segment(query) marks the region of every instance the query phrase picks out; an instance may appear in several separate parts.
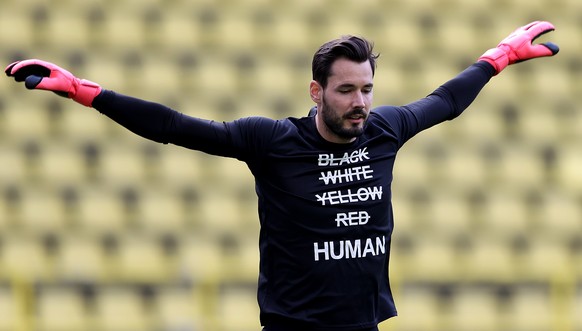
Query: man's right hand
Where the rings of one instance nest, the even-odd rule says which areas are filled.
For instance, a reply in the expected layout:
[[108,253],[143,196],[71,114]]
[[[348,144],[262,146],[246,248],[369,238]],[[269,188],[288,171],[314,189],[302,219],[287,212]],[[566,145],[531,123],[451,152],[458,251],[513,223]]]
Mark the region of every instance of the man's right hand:
[[6,67],[5,72],[7,76],[12,77],[18,82],[24,82],[27,89],[38,89],[51,91],[61,96],[70,98],[79,103],[91,108],[94,98],[101,92],[102,88],[97,84],[93,82],[75,77],[72,73],[49,62],[36,59],[30,59],[12,63]]

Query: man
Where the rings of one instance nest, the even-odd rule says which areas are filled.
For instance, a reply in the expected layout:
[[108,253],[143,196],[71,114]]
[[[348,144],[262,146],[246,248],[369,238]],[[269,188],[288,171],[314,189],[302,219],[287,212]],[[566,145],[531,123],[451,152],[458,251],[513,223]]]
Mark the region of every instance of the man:
[[261,323],[266,331],[297,330],[376,330],[379,323],[397,314],[389,285],[388,268],[393,221],[391,198],[392,171],[397,151],[415,134],[438,123],[455,118],[469,106],[489,80],[510,64],[538,57],[555,55],[560,49],[552,43],[531,44],[537,37],[555,29],[550,22],[536,21],[516,30],[496,47],[485,52],[478,61],[426,97],[404,106],[383,106],[372,109],[373,81],[377,58],[370,43],[362,38],[347,36],[325,43],[315,54],[313,60],[313,80],[310,84],[310,96],[316,105],[308,117],[277,120],[260,117],[250,117],[222,123],[190,117],[159,104],[134,98],[103,89],[96,83],[79,79],[56,65],[40,60],[26,60],[10,64],[6,69],[7,75],[24,82],[27,88],[48,90],[94,108],[138,135],[162,143],[170,143],[220,156],[236,158],[246,163],[255,178],[261,228],[259,242],[261,259],[258,292]]

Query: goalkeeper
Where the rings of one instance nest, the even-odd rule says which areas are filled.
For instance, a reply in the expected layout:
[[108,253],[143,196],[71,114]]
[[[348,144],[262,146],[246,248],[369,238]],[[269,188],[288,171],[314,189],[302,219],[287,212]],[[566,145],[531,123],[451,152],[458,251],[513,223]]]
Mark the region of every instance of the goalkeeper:
[[235,158],[247,164],[255,179],[260,223],[258,297],[261,324],[265,331],[301,330],[305,331],[330,330],[369,331],[378,330],[379,323],[397,314],[389,284],[388,268],[391,238],[394,224],[391,201],[392,170],[397,152],[411,138],[422,130],[458,116],[470,105],[490,79],[512,64],[535,58],[555,55],[560,50],[553,43],[533,44],[536,38],[555,29],[550,22],[536,21],[517,29],[494,48],[487,51],[473,64],[425,97],[403,106],[381,106],[372,108],[374,74],[378,57],[367,40],[348,35],[325,43],[314,54],[312,65],[313,78],[309,86],[310,96],[315,105],[307,117],[276,120],[262,117],[247,117],[224,123],[191,117],[160,104],[131,97],[102,88],[96,83],[81,79],[54,64],[40,60],[24,60],[10,64],[4,72],[29,88],[52,91],[99,111],[138,135],[162,143],[169,143],[219,156]]

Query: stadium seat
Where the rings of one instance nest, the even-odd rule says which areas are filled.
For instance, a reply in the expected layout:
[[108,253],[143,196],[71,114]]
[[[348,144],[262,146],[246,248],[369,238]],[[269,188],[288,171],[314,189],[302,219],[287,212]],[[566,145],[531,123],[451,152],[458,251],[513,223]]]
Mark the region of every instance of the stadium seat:
[[170,286],[162,287],[157,291],[154,310],[155,324],[158,330],[207,330],[208,328],[205,316],[204,302],[200,291],[195,288],[186,288]]
[[220,296],[218,305],[219,309],[218,317],[219,319],[219,329],[231,331],[255,331],[261,328],[258,319],[259,314],[258,305],[256,301],[256,288],[252,286],[238,288],[236,287],[224,289]]
[[76,225],[80,228],[89,233],[99,234],[108,233],[119,233],[126,229],[129,222],[126,216],[123,204],[116,190],[100,187],[93,187],[85,186],[80,194],[78,214],[76,221]]
[[81,294],[79,290],[74,287],[58,287],[44,286],[39,292],[37,299],[37,303],[36,330],[43,331],[69,331],[88,330],[89,326],[90,318]]
[[41,234],[48,233],[61,232],[67,225],[67,214],[57,190],[47,189],[36,189],[38,190],[28,189],[23,196],[22,203],[18,220],[19,223],[27,232]]
[[129,234],[121,238],[118,250],[113,257],[114,269],[116,279],[121,281],[139,284],[157,284],[170,281],[178,276],[176,266],[170,258],[164,254],[161,244],[150,236]]
[[526,207],[519,195],[511,192],[504,192],[500,190],[493,194],[489,194],[486,198],[486,205],[482,217],[482,229],[483,233],[495,233],[502,237],[510,237],[517,234],[527,233],[529,227],[530,218]]
[[460,257],[453,246],[452,241],[445,237],[441,236],[436,237],[425,236],[423,240],[417,241],[415,246],[405,264],[401,265],[401,270],[404,272],[403,277],[412,281],[429,281],[438,282],[449,281],[459,276],[461,271],[461,267],[459,259]]
[[219,282],[221,278],[222,268],[222,258],[220,248],[214,238],[203,233],[197,233],[193,235],[184,236],[180,247],[179,266],[180,273],[182,279],[198,282],[202,284],[215,284]]
[[450,235],[459,234],[465,234],[470,232],[474,226],[471,221],[472,219],[472,215],[468,205],[464,202],[463,197],[451,192],[449,193],[435,194],[432,198],[427,213],[430,215],[426,225],[434,233],[442,232]]
[[40,180],[50,185],[60,186],[71,185],[76,185],[83,182],[86,178],[86,171],[81,153],[75,153],[75,147],[67,143],[59,143],[57,144],[46,144],[44,147],[38,163],[39,174]]
[[10,287],[2,286],[0,289],[0,331],[13,331],[26,325],[25,322],[24,310],[22,304],[22,298],[18,298],[16,291]]
[[141,295],[135,288],[118,286],[104,286],[98,288],[95,297],[94,327],[98,330],[123,331],[143,331],[152,330],[152,317],[147,311]]
[[452,330],[463,331],[467,330],[484,331],[490,331],[499,330],[500,322],[499,306],[494,291],[489,288],[475,288],[461,287],[456,290],[452,296],[452,302],[450,306],[447,319],[449,327],[448,330]]
[[0,144],[0,164],[4,165],[0,169],[0,185],[2,184],[6,185],[10,183],[17,183],[26,181],[25,160],[23,154],[16,148],[10,146],[6,144]]
[[3,238],[3,248],[0,257],[0,279],[18,279],[25,282],[34,280],[39,281],[46,281],[52,279],[53,275],[53,264],[42,246],[42,242],[36,237],[32,235],[28,235],[12,233],[11,236]]
[[138,207],[136,218],[136,225],[142,230],[148,233],[157,234],[169,233],[172,234],[178,234],[187,229],[188,217],[185,213],[185,209],[180,198],[161,186],[158,190],[143,190]]
[[98,236],[96,236],[90,231],[86,231],[90,234],[70,234],[62,237],[60,249],[55,261],[55,273],[57,278],[63,281],[73,283],[95,283],[104,282],[111,279],[111,260],[106,254],[105,250],[102,246]]
[[63,10],[55,11],[51,11],[51,16],[47,23],[47,28],[46,35],[50,38],[44,42],[50,43],[52,47],[56,47],[66,49],[79,49],[83,50],[88,48],[89,44],[89,40],[88,25],[86,24],[85,17],[77,12],[63,8]]
[[[82,106],[68,101],[65,108],[63,110],[62,116],[59,120],[59,127],[63,135],[63,138],[70,142],[78,142],[93,141],[101,139],[107,139],[109,133],[108,129],[110,120],[101,115],[95,110],[84,109]],[[66,145],[70,153],[73,149],[68,144]]]
[[145,174],[145,166],[136,150],[130,146],[119,144],[108,144],[104,146],[101,160],[98,166],[99,171],[98,172],[99,179],[105,183],[117,186],[128,185],[139,183],[146,179]]
[[582,214],[576,197],[570,194],[565,194],[561,192],[556,192],[552,190],[548,190],[545,195],[539,214],[537,216],[538,224],[538,230],[540,234],[557,236],[559,238],[568,238],[573,235],[578,233],[582,233]]
[[[103,33],[106,37],[107,47],[119,50],[137,50],[145,48],[146,38],[143,23],[138,15],[128,15],[127,11],[121,10],[119,11],[107,11],[107,17],[104,22],[105,24]],[[122,31],[124,33],[118,33]]]
[[3,118],[4,133],[11,137],[15,142],[36,139],[41,139],[49,135],[49,126],[43,102],[47,101],[43,97],[53,97],[46,93],[35,91],[36,93],[28,98],[20,98],[16,101],[11,103],[11,107],[3,113]]
[[577,331],[582,329],[582,314],[579,313],[582,308],[582,290],[579,285],[578,287],[575,291],[575,296],[571,311],[570,312],[573,322],[573,329]]
[[523,262],[520,277],[521,279],[542,282],[548,282],[561,274],[568,274],[572,272],[572,262],[569,254],[567,245],[561,242],[560,237],[555,239],[544,237],[539,237],[531,241],[531,245],[523,258]]
[[503,239],[497,238],[491,238],[490,236],[480,235],[473,239],[469,248],[465,250],[461,253],[463,257],[461,265],[464,270],[462,275],[473,282],[477,283],[490,282],[501,283],[510,281],[516,277],[517,271],[515,267],[516,262],[514,253],[511,249],[510,243]]
[[[26,16],[26,12],[20,3],[18,7],[11,7],[11,10],[3,10],[0,14],[0,31],[6,31],[0,35],[0,43],[4,45],[9,45],[14,49],[26,50],[31,49],[34,45],[35,40],[34,35],[35,34],[33,26],[28,18],[22,18]],[[10,34],[5,32],[10,31]]]
[[229,233],[233,231],[238,231],[235,229],[240,229],[243,224],[240,219],[239,210],[239,205],[232,192],[224,190],[209,189],[205,191],[204,196],[201,196],[198,223],[197,225],[211,233],[220,233],[224,232]]
[[548,290],[541,287],[523,285],[517,287],[508,302],[508,306],[506,312],[506,317],[508,322],[508,326],[511,330],[520,331],[539,331],[551,329],[551,305]]
[[398,309],[399,315],[392,320],[388,320],[385,324],[387,326],[394,324],[394,329],[398,331],[431,331],[442,330],[444,324],[443,306],[439,301],[435,289],[427,286],[410,286],[404,287],[394,295]]

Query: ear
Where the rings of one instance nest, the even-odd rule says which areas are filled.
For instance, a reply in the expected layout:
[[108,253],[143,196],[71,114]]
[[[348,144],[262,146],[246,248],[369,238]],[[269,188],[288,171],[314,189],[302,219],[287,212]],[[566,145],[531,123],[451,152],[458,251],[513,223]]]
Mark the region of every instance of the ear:
[[313,80],[312,80],[310,84],[310,94],[311,98],[315,103],[319,105],[321,102],[323,92],[323,88],[322,87],[317,81]]

